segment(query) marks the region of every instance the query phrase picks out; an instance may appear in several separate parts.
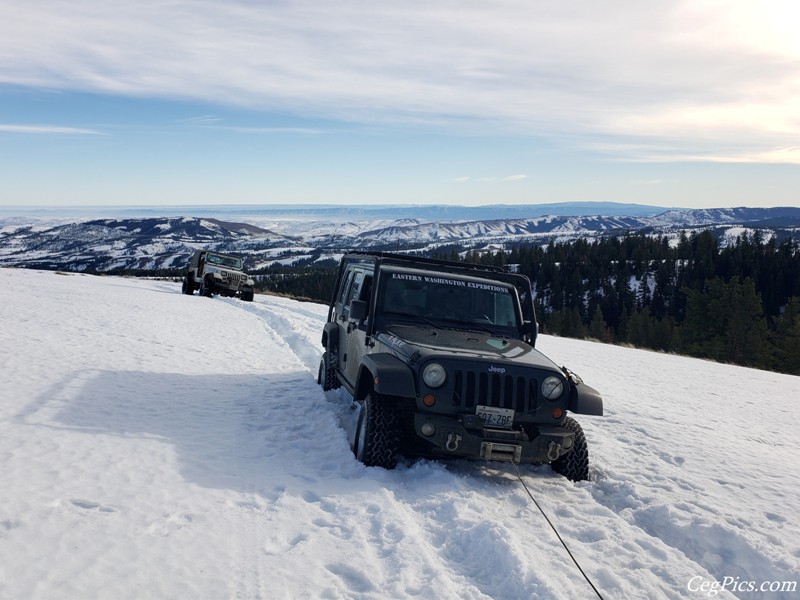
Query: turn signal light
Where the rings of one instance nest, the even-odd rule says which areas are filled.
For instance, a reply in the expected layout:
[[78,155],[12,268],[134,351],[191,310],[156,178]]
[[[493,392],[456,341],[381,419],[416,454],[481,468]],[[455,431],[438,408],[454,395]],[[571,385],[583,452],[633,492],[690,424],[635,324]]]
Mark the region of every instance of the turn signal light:
[[557,407],[553,409],[551,414],[554,419],[560,419],[563,415],[563,409]]
[[423,400],[423,404],[428,407],[431,407],[435,405],[436,401],[435,397],[431,394],[429,394],[424,396]]

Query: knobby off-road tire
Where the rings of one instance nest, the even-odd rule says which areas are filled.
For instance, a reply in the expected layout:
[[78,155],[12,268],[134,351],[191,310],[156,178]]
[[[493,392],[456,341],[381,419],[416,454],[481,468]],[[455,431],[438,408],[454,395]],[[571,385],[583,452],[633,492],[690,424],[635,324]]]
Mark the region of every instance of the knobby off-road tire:
[[365,397],[359,421],[353,450],[357,459],[367,466],[378,466],[387,469],[392,469],[396,467],[398,461],[399,447],[399,434],[397,410],[393,407],[387,405],[384,398],[371,392]]
[[252,290],[242,291],[241,298],[242,300],[248,302],[252,302],[254,298],[254,293]]
[[189,275],[183,277],[182,284],[182,293],[188,295],[193,295],[194,291],[194,279]]
[[555,461],[551,463],[552,469],[556,472],[573,481],[584,481],[589,479],[589,461],[588,446],[582,429],[579,423],[570,417],[566,417],[562,426],[575,434],[573,447],[568,453],[560,457]]
[[199,293],[200,295],[205,297],[212,298],[213,296],[213,281],[210,277],[205,277],[202,281],[200,286]]
[[341,384],[334,369],[328,364],[328,352],[324,352],[319,367],[317,383],[322,386],[323,390],[326,391],[339,388]]

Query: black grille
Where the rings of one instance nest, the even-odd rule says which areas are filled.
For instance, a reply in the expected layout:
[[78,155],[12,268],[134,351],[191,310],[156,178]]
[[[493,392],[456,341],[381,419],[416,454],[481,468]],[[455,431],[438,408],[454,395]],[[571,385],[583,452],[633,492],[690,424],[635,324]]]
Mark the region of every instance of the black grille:
[[524,377],[478,371],[454,370],[454,377],[452,403],[456,407],[473,408],[477,405],[483,405],[513,409],[518,412],[535,411],[538,386],[537,380]]
[[243,281],[247,278],[245,274],[238,273],[225,271],[221,271],[221,276],[224,278],[229,280],[233,282],[238,282]]

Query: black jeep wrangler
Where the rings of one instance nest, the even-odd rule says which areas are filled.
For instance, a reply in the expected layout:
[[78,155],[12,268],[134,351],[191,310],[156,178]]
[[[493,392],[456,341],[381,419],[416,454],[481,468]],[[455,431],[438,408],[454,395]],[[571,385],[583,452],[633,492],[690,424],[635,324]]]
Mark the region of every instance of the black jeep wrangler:
[[322,337],[323,355],[317,380],[325,390],[344,386],[361,408],[352,448],[358,460],[369,466],[396,467],[398,456],[461,457],[520,463],[550,463],[554,470],[575,481],[588,479],[588,448],[581,427],[567,412],[602,416],[603,408],[600,394],[567,369],[558,366],[534,348],[537,330],[531,287],[528,277],[498,268],[394,254],[365,252],[345,255],[341,261],[337,282]]

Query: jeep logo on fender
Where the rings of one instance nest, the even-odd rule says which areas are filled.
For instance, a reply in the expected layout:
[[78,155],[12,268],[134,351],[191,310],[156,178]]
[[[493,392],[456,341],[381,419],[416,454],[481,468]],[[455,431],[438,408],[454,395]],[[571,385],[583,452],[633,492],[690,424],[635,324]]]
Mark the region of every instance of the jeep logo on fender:
[[506,370],[505,368],[499,368],[494,366],[490,366],[488,369],[489,372],[503,374],[507,371]]

